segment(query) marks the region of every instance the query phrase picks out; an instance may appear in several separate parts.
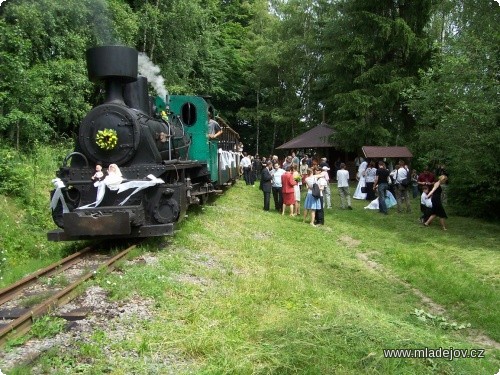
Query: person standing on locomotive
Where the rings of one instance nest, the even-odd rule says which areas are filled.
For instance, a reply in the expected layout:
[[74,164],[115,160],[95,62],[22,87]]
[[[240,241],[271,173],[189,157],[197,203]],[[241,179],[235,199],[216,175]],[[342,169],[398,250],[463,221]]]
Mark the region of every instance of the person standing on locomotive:
[[209,118],[208,129],[209,127],[208,135],[210,139],[215,139],[219,137],[223,132],[223,131],[220,125],[213,118],[213,113],[209,111],[208,116],[209,114]]

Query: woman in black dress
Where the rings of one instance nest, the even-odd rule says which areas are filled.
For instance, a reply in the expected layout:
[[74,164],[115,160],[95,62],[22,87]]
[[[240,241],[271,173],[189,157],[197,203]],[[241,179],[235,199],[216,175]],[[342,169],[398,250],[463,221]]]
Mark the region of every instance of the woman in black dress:
[[432,209],[431,214],[427,221],[423,224],[428,227],[437,215],[440,219],[440,222],[443,230],[447,230],[445,224],[445,220],[447,216],[443,206],[441,198],[442,190],[441,185],[447,182],[447,175],[441,175],[438,180],[438,181],[434,183],[432,190],[428,193],[428,197],[430,197],[432,202]]

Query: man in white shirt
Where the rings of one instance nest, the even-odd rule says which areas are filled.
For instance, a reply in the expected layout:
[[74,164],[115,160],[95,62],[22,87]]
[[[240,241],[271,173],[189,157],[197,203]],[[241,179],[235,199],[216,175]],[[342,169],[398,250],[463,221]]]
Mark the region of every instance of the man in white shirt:
[[243,155],[244,156],[241,160],[240,162],[240,166],[242,167],[244,178],[246,185],[252,185],[251,176],[251,161],[246,152],[244,152]]
[[397,169],[395,177],[395,189],[394,187],[396,197],[398,214],[402,212],[402,200],[405,200],[406,210],[407,213],[411,213],[411,208],[409,196],[410,179],[410,175],[409,170],[406,166],[403,160],[400,160]]
[[285,170],[281,168],[278,163],[274,163],[274,168],[271,172],[272,178],[272,192],[276,210],[281,213],[282,211],[283,200],[282,195],[282,182],[281,177],[285,172]]
[[329,180],[330,180],[329,176],[329,172],[327,172],[331,169],[326,165],[322,167],[322,175],[326,181],[326,185],[324,191],[324,204],[328,210],[332,208],[331,203],[331,193]]
[[346,167],[345,163],[341,163],[340,168],[337,172],[337,181],[339,194],[341,201],[341,209],[346,209],[345,204],[347,200],[347,209],[352,210],[351,204],[351,200],[349,190],[349,172],[345,169]]

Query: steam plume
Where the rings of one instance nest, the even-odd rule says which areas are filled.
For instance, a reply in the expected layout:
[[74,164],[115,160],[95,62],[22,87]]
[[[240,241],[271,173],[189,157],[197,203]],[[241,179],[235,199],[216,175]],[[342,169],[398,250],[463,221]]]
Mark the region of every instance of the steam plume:
[[165,87],[164,82],[164,78],[160,74],[160,68],[153,63],[145,53],[139,53],[138,60],[138,69],[140,74],[148,79],[148,81],[153,87],[158,95],[165,101],[168,94],[168,92]]

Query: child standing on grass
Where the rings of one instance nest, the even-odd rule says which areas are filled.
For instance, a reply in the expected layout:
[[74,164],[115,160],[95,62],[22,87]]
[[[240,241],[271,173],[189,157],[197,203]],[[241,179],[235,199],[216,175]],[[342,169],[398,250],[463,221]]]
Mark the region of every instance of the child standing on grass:
[[420,205],[421,212],[422,214],[420,218],[421,223],[425,223],[429,218],[431,214],[432,206],[432,200],[428,196],[429,191],[429,187],[428,186],[424,186],[422,190]]
[[340,168],[337,172],[337,178],[338,190],[340,198],[341,204],[341,209],[346,209],[346,203],[348,209],[352,210],[351,203],[349,188],[349,172],[345,169],[346,167],[345,163],[341,163]]
[[305,162],[307,161],[305,157],[304,159],[303,157],[302,162],[299,168],[299,172],[302,177],[302,182],[301,186],[305,186],[307,190],[307,187],[305,183],[305,180],[308,176],[308,169],[309,167],[307,163]]
[[294,185],[295,205],[295,215],[300,215],[300,207],[301,193],[302,177],[298,171],[296,165],[294,164],[291,169],[293,174],[293,176],[294,180],[298,183]]

